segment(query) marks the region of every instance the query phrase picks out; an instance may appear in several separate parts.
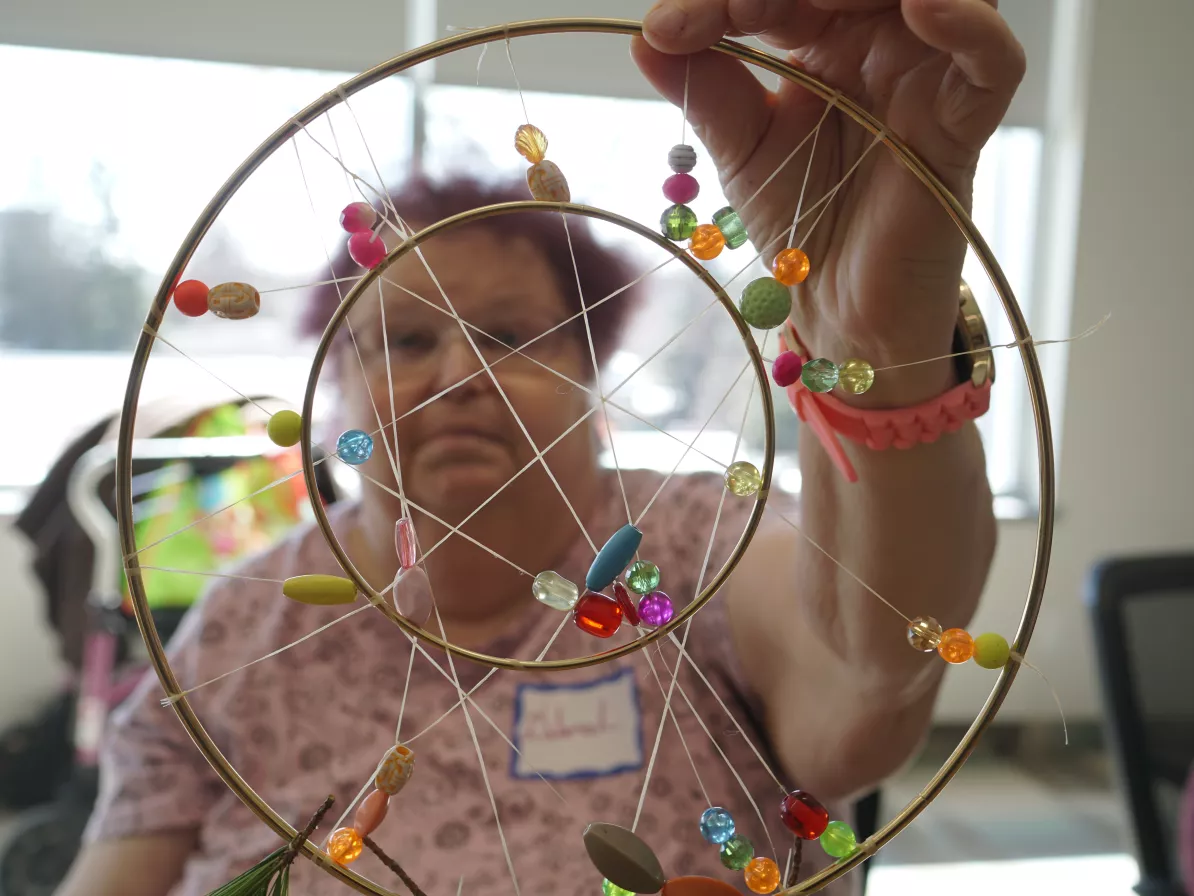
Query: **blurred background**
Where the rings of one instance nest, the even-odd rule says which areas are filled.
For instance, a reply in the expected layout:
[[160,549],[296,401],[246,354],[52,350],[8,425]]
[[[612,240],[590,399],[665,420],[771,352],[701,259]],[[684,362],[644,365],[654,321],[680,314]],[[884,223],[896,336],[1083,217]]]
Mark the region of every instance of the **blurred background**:
[[[914,826],[883,852],[868,881],[871,896],[965,891],[1125,894],[1141,881],[1146,892],[1179,894],[1174,860],[1176,796],[1194,757],[1194,560],[1193,400],[1183,394],[1194,315],[1186,274],[1194,184],[1190,173],[1193,6],[1188,0],[1004,0],[999,5],[1028,52],[1028,74],[1008,117],[982,156],[973,216],[1001,261],[1037,338],[1064,338],[1111,314],[1109,324],[1087,342],[1041,349],[1057,446],[1057,521],[1048,596],[1029,654],[1050,681],[1025,671],[972,762]],[[8,123],[0,153],[0,478],[0,779],[25,781],[0,809],[0,818],[52,797],[54,780],[31,784],[30,743],[78,725],[61,696],[79,676],[81,635],[65,638],[55,587],[88,588],[92,557],[68,554],[84,569],[75,586],[57,585],[33,569],[55,524],[24,534],[10,526],[66,451],[118,410],[139,325],[158,281],[203,205],[256,145],[297,110],[357,71],[456,29],[543,16],[598,15],[640,18],[647,7],[636,0],[356,0],[335,4],[249,0],[187,4],[166,0],[11,0],[0,8],[0,74]],[[648,223],[658,215],[656,152],[677,141],[678,114],[655,97],[628,59],[624,37],[552,35],[515,44],[520,82],[578,197]],[[452,55],[371,90],[356,109],[370,134],[385,134],[382,176],[472,170],[519,175],[524,166],[507,144],[519,102],[503,49]],[[1015,631],[1027,587],[1036,537],[1037,467],[1030,408],[1017,358],[1003,351],[992,412],[981,421],[1000,521],[1000,550],[975,630]],[[232,269],[262,288],[311,282],[324,260],[310,245],[280,236],[276,225],[295,204],[293,159],[263,168],[207,237],[191,268]],[[245,392],[297,401],[305,384],[309,353],[291,334],[300,303],[267,301],[261,315],[233,331],[196,327],[186,344]],[[992,679],[977,668],[951,671],[924,756],[882,792],[881,820],[922,789],[985,701]],[[681,434],[724,371],[714,363],[701,377],[678,375],[694,358],[680,355],[632,393],[635,409]],[[147,381],[150,401],[210,388],[185,360],[162,358]],[[624,467],[659,463],[659,437],[645,429],[618,446]],[[972,259],[967,275],[984,305],[995,343],[1011,337]],[[776,467],[781,488],[799,490],[790,425]],[[664,331],[690,317],[701,296],[688,284],[692,301],[647,324]],[[312,170],[311,194],[334,204],[339,174]],[[707,175],[697,211],[702,217],[722,203]],[[640,362],[633,337],[612,366],[628,372]],[[346,143],[345,160],[365,171],[371,161]],[[37,751],[48,769],[64,734]],[[1067,713],[1067,747],[1051,687]]]

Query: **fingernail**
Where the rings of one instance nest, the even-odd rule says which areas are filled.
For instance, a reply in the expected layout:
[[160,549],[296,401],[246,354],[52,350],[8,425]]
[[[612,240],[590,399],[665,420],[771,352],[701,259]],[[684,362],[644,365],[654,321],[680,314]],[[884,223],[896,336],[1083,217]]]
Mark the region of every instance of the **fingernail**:
[[765,9],[765,0],[731,0],[729,10],[731,19],[739,28],[744,30],[757,25],[763,16]]
[[687,18],[684,11],[671,4],[665,3],[654,7],[645,18],[643,23],[646,30],[663,37],[678,37],[683,30]]

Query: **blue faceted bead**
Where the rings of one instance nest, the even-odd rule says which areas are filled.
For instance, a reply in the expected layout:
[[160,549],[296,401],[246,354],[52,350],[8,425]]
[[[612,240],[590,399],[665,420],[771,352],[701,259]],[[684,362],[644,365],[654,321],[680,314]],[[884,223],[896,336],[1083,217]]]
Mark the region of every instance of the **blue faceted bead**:
[[723,845],[735,835],[735,823],[730,811],[720,807],[711,807],[703,812],[700,818],[700,831],[703,838],[712,845]]
[[337,442],[337,453],[341,460],[352,465],[359,465],[369,460],[373,451],[373,438],[362,430],[349,430],[341,434]]

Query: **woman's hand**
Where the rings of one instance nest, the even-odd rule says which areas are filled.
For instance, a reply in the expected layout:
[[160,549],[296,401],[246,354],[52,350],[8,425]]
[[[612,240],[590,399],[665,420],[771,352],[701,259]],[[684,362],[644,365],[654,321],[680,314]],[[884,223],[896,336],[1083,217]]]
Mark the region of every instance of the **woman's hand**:
[[[808,71],[869,110],[912,147],[967,207],[979,151],[1001,121],[1026,65],[1022,49],[992,3],[985,0],[660,0],[644,18],[644,39],[636,39],[631,50],[640,68],[667,99],[680,105],[689,64],[689,120],[711,154],[730,203],[741,206],[820,120],[827,103],[787,80],[776,93],[767,90],[742,63],[716,52],[701,52],[726,35],[756,34],[768,44],[787,51]],[[957,316],[958,284],[966,245],[959,231],[927,189],[882,146],[875,147],[831,202],[808,242],[804,236],[816,212],[798,229],[796,242],[811,258],[812,269],[795,302],[792,319],[810,352],[839,362],[856,355],[878,366],[918,360],[948,352]],[[788,243],[782,232],[792,224],[808,159],[807,146],[741,215],[766,263]],[[835,110],[821,127],[804,203],[805,209],[831,189],[873,144],[873,136]],[[952,384],[952,365],[944,362],[909,367],[878,379],[866,401],[888,405],[910,404],[937,396]]]

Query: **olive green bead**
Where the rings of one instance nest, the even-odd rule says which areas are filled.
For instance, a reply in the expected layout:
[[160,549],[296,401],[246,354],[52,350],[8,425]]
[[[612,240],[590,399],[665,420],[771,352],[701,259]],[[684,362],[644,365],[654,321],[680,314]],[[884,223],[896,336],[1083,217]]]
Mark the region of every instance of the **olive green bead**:
[[300,415],[292,410],[283,410],[275,413],[268,419],[266,430],[270,440],[280,447],[291,447],[297,444],[301,438],[302,419]]
[[762,483],[762,474],[755,465],[747,461],[737,461],[725,469],[724,480],[727,488],[738,497],[747,497],[757,493]]
[[660,218],[660,228],[663,235],[672,241],[681,241],[689,239],[698,225],[697,215],[687,206],[682,204],[675,204],[666,209]]
[[723,844],[720,849],[720,858],[723,865],[732,870],[744,870],[754,856],[754,848],[752,843],[746,838],[736,834]]
[[789,288],[772,277],[755,279],[744,289],[739,302],[739,307],[743,317],[752,327],[765,330],[780,326],[786,321],[791,311],[792,300]]
[[868,391],[874,383],[875,373],[871,364],[864,360],[856,358],[852,358],[843,362],[839,368],[839,386],[851,394],[862,394]]
[[979,666],[989,669],[999,669],[1006,665],[1010,657],[1010,648],[1006,639],[998,633],[988,632],[974,638],[974,648],[973,659]]

